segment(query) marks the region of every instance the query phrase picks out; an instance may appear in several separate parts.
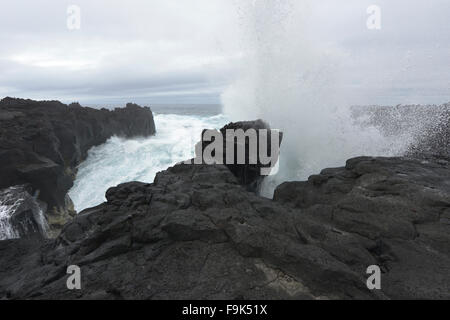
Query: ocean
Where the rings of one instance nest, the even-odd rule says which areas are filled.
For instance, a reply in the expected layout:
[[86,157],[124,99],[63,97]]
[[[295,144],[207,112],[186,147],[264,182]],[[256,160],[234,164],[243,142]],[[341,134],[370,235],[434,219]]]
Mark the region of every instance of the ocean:
[[[77,212],[98,205],[105,201],[105,194],[108,189],[122,183],[133,181],[138,181],[146,183],[152,183],[157,173],[166,169],[180,162],[194,157],[194,146],[199,141],[203,129],[219,129],[229,122],[226,116],[222,114],[222,109],[220,105],[183,105],[179,104],[167,105],[148,105],[153,112],[157,132],[155,136],[143,138],[139,137],[128,139],[117,137],[112,137],[104,144],[91,149],[86,160],[80,164],[74,184],[69,193]],[[112,108],[106,105],[87,105],[96,108],[104,107]]]

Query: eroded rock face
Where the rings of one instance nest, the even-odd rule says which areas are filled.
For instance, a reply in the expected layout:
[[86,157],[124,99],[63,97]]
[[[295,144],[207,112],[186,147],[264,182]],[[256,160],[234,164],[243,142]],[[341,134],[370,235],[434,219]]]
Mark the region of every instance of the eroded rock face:
[[39,199],[46,203],[48,207],[47,215],[51,228],[56,234],[65,222],[75,214],[71,200],[67,195],[68,190],[72,187],[76,172],[76,166],[87,157],[87,153],[90,148],[103,143],[109,138],[114,135],[129,137],[134,136],[148,136],[155,133],[155,127],[151,110],[129,103],[126,108],[109,111],[105,109],[99,110],[82,107],[78,104],[72,104],[68,106],[56,101],[36,101],[10,98],[6,98],[0,101],[0,189],[16,185],[30,184],[32,188],[32,193],[39,191]]
[[[351,299],[450,298],[449,215],[450,211],[449,186],[450,171],[448,164],[428,163],[396,158],[358,158],[349,161],[346,168],[328,169],[306,182],[283,184],[276,192],[276,201],[262,198],[240,186],[238,179],[223,165],[178,165],[158,174],[153,184],[129,183],[108,190],[106,203],[84,211],[66,225],[58,239],[45,241],[13,240],[0,242],[0,298],[168,299]],[[382,269],[382,291],[370,291],[366,286],[366,268],[371,265],[380,265]],[[69,291],[66,287],[68,265],[80,265],[82,276],[82,291]]]

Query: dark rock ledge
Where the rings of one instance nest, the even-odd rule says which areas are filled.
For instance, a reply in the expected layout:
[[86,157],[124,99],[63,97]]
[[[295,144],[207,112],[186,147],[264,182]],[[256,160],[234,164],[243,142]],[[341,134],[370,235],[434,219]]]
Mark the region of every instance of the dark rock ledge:
[[51,235],[57,234],[63,225],[75,214],[72,202],[66,193],[72,187],[76,172],[77,165],[87,157],[87,152],[91,147],[102,144],[113,135],[128,137],[137,136],[147,136],[155,134],[155,126],[151,110],[134,104],[129,104],[124,108],[111,111],[104,109],[99,110],[82,107],[76,103],[68,106],[57,101],[38,101],[9,98],[4,98],[0,103],[0,189],[12,186],[27,185],[33,195],[47,208],[46,213]]
[[[326,170],[304,182],[285,183],[275,191],[275,200],[264,199],[247,190],[224,165],[178,165],[158,174],[153,184],[129,183],[108,190],[106,203],[82,212],[66,225],[57,239],[36,241],[32,239],[0,241],[0,298],[67,299],[420,299],[450,299],[450,169],[447,161],[424,161],[401,158],[356,158],[348,161],[346,167]],[[366,267],[375,264],[382,268],[382,291],[369,291],[366,286]],[[73,264],[81,266],[82,290],[70,291],[66,288],[66,267]]]

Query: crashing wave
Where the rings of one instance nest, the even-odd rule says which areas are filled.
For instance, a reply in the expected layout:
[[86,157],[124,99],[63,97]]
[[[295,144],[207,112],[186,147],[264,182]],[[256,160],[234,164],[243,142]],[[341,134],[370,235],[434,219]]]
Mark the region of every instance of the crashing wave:
[[44,214],[44,209],[40,203],[36,200],[37,196],[31,196],[29,188],[27,185],[19,185],[0,190],[0,240],[14,239],[29,236],[33,234],[39,234],[42,236],[46,237],[48,232],[48,224]]

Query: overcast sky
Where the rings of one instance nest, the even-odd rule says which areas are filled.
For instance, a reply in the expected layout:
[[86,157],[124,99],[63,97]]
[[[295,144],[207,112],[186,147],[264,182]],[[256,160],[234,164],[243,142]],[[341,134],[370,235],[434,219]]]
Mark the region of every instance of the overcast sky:
[[[121,103],[129,101],[156,103],[219,103],[222,92],[239,76],[240,66],[246,55],[245,37],[242,26],[247,15],[243,10],[251,10],[251,6],[240,6],[241,0],[130,0],[124,1],[102,0],[15,0],[2,2],[0,13],[0,96],[12,96],[37,99],[58,99],[65,102],[78,101],[88,104],[97,103]],[[304,34],[300,28],[307,28],[318,43],[332,44],[346,54],[344,65],[349,74],[341,85],[353,89],[354,95],[350,100],[355,104],[388,103],[441,103],[450,101],[450,0],[341,0],[316,0],[308,10],[308,18],[299,16],[299,37]],[[381,30],[367,30],[367,7],[373,3],[381,8]],[[67,28],[67,7],[73,4],[81,8],[81,29],[72,31]],[[256,6],[260,0],[248,0]],[[372,94],[357,94],[368,91]]]

